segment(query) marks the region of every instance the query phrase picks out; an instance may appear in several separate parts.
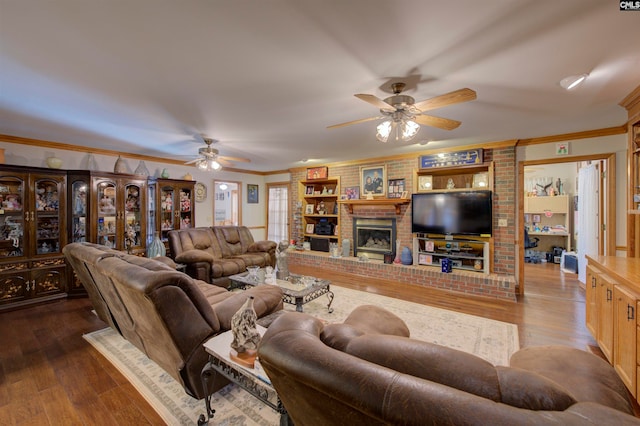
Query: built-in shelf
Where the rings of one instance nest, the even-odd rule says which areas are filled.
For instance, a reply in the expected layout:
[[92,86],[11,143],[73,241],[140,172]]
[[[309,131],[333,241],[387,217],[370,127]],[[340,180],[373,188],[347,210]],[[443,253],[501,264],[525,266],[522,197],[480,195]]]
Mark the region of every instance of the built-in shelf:
[[361,199],[341,200],[337,203],[346,205],[350,214],[353,214],[353,208],[355,205],[362,206],[394,206],[397,215],[401,213],[401,206],[408,204],[412,201],[409,199],[403,199],[397,198],[393,199],[385,198],[374,198],[373,200]]

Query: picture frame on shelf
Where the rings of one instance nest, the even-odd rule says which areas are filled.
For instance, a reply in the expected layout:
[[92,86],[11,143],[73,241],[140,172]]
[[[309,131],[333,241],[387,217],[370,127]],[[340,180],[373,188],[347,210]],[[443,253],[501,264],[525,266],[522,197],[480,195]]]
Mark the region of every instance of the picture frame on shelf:
[[309,234],[313,234],[314,232],[314,224],[307,224],[306,227],[306,233]]
[[396,179],[388,179],[388,198],[402,198],[402,193],[405,192],[405,178],[398,178]]
[[305,195],[314,195],[314,186],[312,185],[307,185],[305,188]]
[[341,194],[340,196],[340,200],[342,201],[347,200],[349,199],[347,194],[345,193],[346,194]]
[[305,214],[308,215],[312,215],[314,212],[314,205],[312,204],[306,204],[305,209]]
[[403,191],[400,198],[403,199],[407,199],[409,198],[409,194],[408,191]]
[[386,164],[381,165],[367,166],[361,166],[359,175],[360,177],[360,196],[366,199],[367,195],[375,197],[385,197],[387,192],[385,182],[387,182],[386,168]]
[[311,180],[326,179],[328,178],[328,169],[329,168],[326,166],[321,167],[307,168],[307,180]]
[[353,187],[349,187],[345,188],[345,196],[346,194],[348,200],[357,199],[361,198],[360,197],[360,187],[355,186]]
[[538,214],[534,214],[533,216],[532,214],[532,219],[533,223],[539,223],[541,220],[541,216]]
[[480,173],[475,173],[473,176],[473,185],[472,183],[473,188],[487,188],[488,186],[488,172],[482,172]]
[[256,184],[247,184],[247,203],[250,204],[255,204],[259,203],[259,186]]
[[421,175],[419,176],[418,177],[418,189],[417,187],[418,192],[432,191],[433,187],[433,176],[431,175]]

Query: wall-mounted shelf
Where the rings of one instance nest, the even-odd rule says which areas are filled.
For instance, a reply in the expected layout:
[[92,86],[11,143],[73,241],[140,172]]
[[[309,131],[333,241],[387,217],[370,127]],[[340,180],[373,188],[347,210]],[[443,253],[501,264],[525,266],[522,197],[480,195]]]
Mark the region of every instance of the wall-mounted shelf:
[[[436,191],[440,192],[455,191],[493,190],[493,162],[484,162],[478,164],[448,167],[437,167],[414,170],[414,177],[413,181],[414,187],[414,193]],[[452,181],[454,188],[447,188],[450,180]]]
[[350,214],[353,214],[353,208],[355,205],[362,206],[394,206],[396,214],[401,214],[401,206],[408,204],[412,201],[409,199],[401,199],[375,198],[371,200],[362,199],[341,200],[337,202],[340,204],[346,205]]

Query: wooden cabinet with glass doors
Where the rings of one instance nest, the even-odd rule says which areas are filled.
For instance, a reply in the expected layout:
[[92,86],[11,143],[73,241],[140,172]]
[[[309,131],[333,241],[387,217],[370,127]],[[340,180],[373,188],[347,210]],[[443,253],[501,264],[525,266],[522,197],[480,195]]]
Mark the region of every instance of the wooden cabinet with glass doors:
[[168,242],[168,232],[175,229],[187,229],[195,226],[194,201],[195,194],[194,190],[196,182],[191,180],[159,179],[150,179],[149,185],[149,232],[157,233],[165,245],[167,252],[169,251]]
[[140,176],[89,171],[68,171],[68,179],[70,211],[68,228],[70,242],[81,242],[85,241],[104,245],[108,247],[139,255],[144,255],[146,244],[146,226],[147,214],[146,199],[147,183],[146,178]]
[[67,277],[65,261],[61,251],[66,242],[65,227],[66,176],[64,172],[50,169],[0,165],[0,311],[42,301],[66,297],[67,285]]

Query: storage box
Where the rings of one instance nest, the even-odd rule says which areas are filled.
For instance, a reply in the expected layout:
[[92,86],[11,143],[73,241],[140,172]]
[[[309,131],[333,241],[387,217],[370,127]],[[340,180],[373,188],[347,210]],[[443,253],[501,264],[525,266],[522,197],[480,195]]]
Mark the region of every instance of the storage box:
[[572,272],[576,273],[578,272],[578,268],[577,257],[574,255],[565,255],[564,258],[564,269]]

